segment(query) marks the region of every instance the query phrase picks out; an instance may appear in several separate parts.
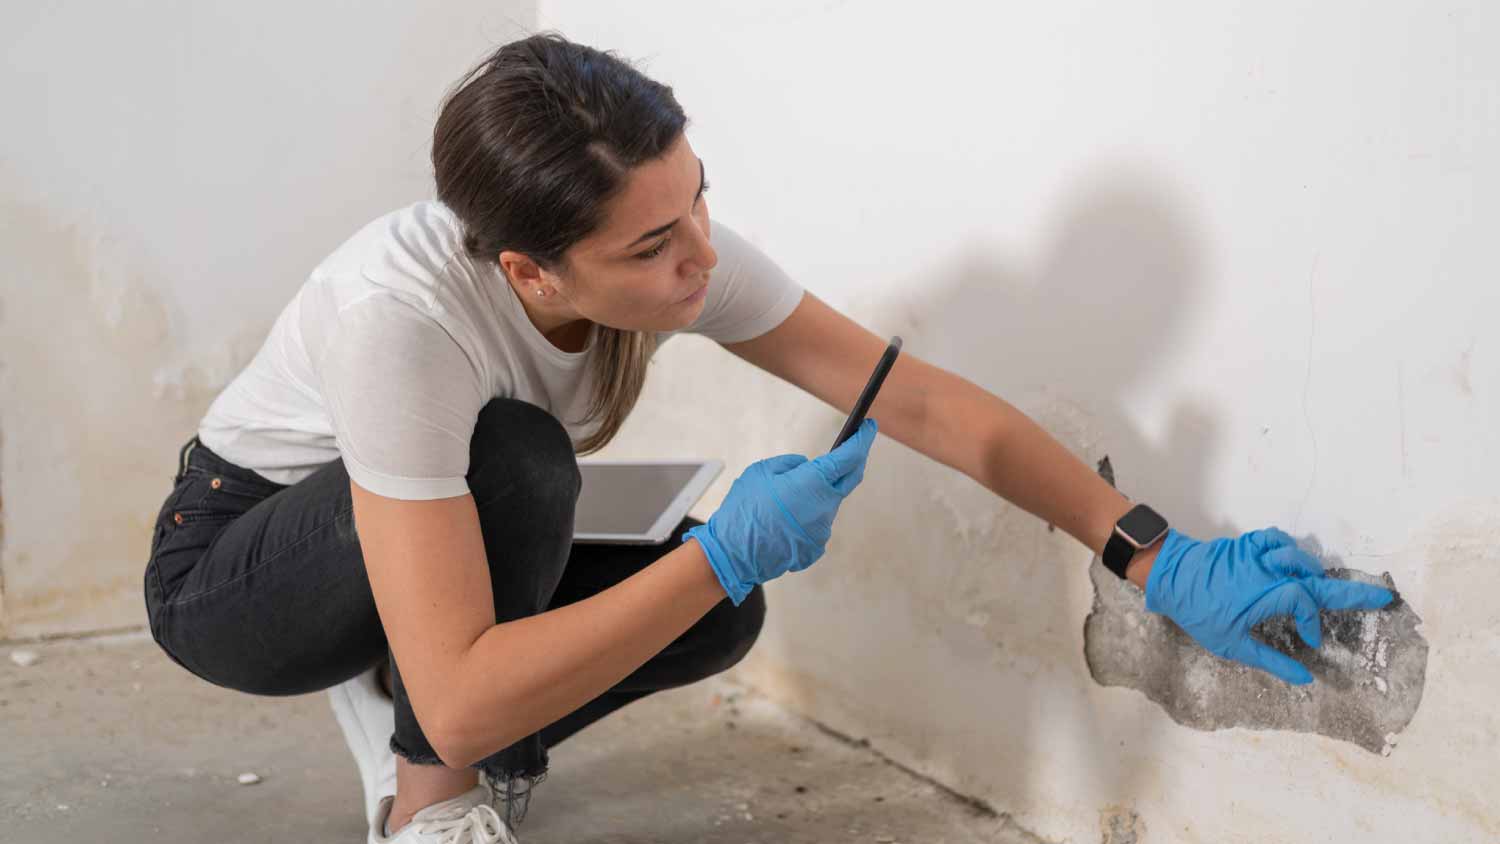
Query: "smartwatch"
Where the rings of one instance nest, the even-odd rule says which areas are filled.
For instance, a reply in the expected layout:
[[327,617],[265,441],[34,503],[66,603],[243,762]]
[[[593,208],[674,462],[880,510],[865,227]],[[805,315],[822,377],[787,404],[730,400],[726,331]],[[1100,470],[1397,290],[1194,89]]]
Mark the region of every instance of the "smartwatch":
[[1105,567],[1122,579],[1126,578],[1126,568],[1136,552],[1149,546],[1163,537],[1168,532],[1168,523],[1165,518],[1144,503],[1136,505],[1116,522],[1113,532],[1102,552],[1102,562]]

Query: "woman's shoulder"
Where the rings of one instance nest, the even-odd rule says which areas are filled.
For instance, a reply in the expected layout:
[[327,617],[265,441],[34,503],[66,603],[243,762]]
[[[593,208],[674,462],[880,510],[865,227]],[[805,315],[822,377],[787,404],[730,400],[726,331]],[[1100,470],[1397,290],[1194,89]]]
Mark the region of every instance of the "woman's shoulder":
[[422,200],[384,213],[360,227],[321,261],[311,274],[316,279],[342,279],[406,294],[431,304],[444,279],[457,272],[467,272],[467,262],[463,253],[461,228],[450,210],[435,200]]

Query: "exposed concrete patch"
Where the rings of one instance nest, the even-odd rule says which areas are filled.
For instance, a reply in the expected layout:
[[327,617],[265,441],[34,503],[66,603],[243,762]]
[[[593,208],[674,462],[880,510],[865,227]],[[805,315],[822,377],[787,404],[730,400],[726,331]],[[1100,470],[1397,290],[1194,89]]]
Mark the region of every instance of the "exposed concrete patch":
[[1421,620],[1398,592],[1388,572],[1377,576],[1349,568],[1327,567],[1328,576],[1385,586],[1397,594],[1394,602],[1379,611],[1320,611],[1324,637],[1322,646],[1315,650],[1302,641],[1290,616],[1272,617],[1252,630],[1259,638],[1302,663],[1316,679],[1308,686],[1292,686],[1265,672],[1209,653],[1167,617],[1146,611],[1142,590],[1108,572],[1097,555],[1089,567],[1094,590],[1093,608],[1085,622],[1085,657],[1093,678],[1102,685],[1126,686],[1141,691],[1180,724],[1204,730],[1238,727],[1312,732],[1354,743],[1372,752],[1388,755],[1421,704],[1429,646],[1417,629]]
[[1146,826],[1135,811],[1127,807],[1119,806],[1107,806],[1100,810],[1101,844],[1142,844],[1145,840]]

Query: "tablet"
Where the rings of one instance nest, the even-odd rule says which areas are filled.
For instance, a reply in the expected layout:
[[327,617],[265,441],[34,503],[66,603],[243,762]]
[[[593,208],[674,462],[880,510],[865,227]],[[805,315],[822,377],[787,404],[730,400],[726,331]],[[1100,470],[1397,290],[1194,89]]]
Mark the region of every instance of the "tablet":
[[665,542],[724,467],[723,461],[716,459],[679,459],[675,460],[578,460],[583,485],[575,509],[574,543],[657,544]]

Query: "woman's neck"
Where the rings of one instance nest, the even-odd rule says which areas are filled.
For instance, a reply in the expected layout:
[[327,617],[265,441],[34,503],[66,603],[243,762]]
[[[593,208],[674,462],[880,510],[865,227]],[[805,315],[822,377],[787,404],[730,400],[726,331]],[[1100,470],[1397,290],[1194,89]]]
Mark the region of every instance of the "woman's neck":
[[588,341],[589,332],[592,324],[588,319],[579,319],[556,329],[550,333],[544,335],[552,344],[564,352],[575,353],[583,351]]

